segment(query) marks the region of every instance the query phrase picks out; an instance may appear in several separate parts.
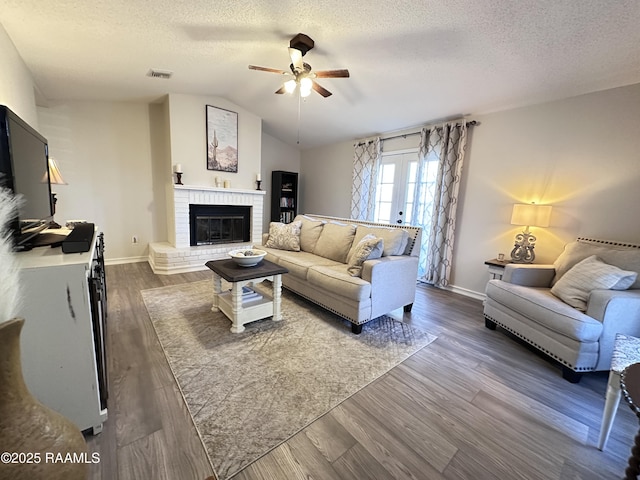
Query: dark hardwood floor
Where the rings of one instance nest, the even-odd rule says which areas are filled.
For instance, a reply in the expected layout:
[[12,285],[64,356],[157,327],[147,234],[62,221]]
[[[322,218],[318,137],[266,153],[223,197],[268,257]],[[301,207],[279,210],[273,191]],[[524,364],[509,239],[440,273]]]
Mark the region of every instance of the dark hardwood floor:
[[[279,479],[353,480],[376,479],[528,479],[597,480],[621,478],[638,425],[635,414],[622,402],[605,453],[596,448],[608,372],[586,374],[578,385],[563,380],[558,366],[503,332],[485,329],[480,301],[426,286],[419,286],[412,312],[402,314],[406,322],[437,335],[438,339],[235,476],[235,480]],[[101,434],[87,439],[91,451],[100,453],[101,462],[91,467],[91,480],[203,480],[213,474],[206,455],[152,327],[140,295],[144,289],[211,278],[209,271],[167,276],[155,276],[146,263],[107,266],[108,299],[109,417]]]

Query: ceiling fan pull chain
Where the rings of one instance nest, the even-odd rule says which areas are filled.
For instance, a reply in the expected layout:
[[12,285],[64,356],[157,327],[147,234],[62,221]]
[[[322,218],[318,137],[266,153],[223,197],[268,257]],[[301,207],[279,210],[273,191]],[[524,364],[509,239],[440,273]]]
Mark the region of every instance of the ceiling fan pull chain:
[[301,109],[301,96],[298,96],[298,107],[297,132],[297,144],[301,143],[300,142],[300,129]]

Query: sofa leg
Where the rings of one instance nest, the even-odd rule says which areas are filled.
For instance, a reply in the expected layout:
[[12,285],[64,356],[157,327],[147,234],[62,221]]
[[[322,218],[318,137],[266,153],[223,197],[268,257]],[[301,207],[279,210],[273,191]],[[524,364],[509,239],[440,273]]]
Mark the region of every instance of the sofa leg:
[[582,373],[577,372],[565,366],[562,366],[562,374],[563,378],[571,383],[577,383],[581,380],[582,376]]
[[485,319],[485,327],[491,330],[495,330],[496,328],[496,323],[488,318],[486,316]]
[[405,313],[406,312],[411,312],[413,304],[413,303],[406,305],[403,307]]
[[352,329],[352,333],[358,335],[356,334],[361,334],[363,325],[361,324],[357,325],[352,323],[351,327]]

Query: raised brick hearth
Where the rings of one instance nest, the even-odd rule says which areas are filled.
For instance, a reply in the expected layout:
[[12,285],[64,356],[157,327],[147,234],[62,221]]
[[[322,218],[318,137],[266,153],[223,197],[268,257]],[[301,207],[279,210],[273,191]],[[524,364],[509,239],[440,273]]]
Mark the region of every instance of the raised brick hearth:
[[[179,185],[174,185],[173,195],[174,199],[173,204],[173,221],[169,221],[169,242],[151,243],[149,247],[149,263],[155,273],[162,274],[180,273],[206,269],[205,265],[206,261],[223,258],[227,258],[227,253],[233,249],[261,245],[263,209],[265,191]],[[246,243],[240,243],[194,246],[190,246],[189,217],[189,204],[206,205],[226,205],[251,206],[251,241]]]

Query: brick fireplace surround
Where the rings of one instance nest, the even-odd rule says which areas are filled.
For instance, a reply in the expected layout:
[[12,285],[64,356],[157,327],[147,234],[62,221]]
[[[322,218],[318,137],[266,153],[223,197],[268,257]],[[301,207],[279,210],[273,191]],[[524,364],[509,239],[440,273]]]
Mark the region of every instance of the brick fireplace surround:
[[[173,231],[169,221],[169,242],[150,243],[148,261],[155,274],[172,274],[206,269],[205,263],[209,260],[228,258],[227,254],[230,250],[262,244],[263,207],[265,191],[181,185],[173,185],[173,213],[175,229]],[[238,205],[251,207],[251,241],[246,243],[240,243],[194,246],[190,246],[189,217],[189,204],[210,205]]]

